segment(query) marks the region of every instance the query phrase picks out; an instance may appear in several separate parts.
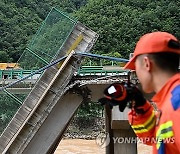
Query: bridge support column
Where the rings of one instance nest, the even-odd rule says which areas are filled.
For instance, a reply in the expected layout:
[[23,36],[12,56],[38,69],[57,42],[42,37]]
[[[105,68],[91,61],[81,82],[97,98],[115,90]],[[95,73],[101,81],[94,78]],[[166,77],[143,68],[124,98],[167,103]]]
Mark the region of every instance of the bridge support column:
[[118,107],[114,107],[112,111],[112,118],[111,127],[113,133],[114,153],[112,154],[121,154],[119,153],[126,154],[137,154],[137,147],[136,136],[133,130],[129,124],[127,116],[128,114],[128,109],[124,109],[126,110],[124,112],[120,112]]
[[110,139],[110,143],[106,146],[106,154],[114,154],[114,145],[113,138],[114,134],[113,136],[113,131],[111,126],[112,112],[108,105],[106,105],[105,108],[105,121],[106,131],[109,135]]
[[[136,136],[131,127],[129,124],[127,116],[128,114],[128,110],[127,108],[124,112],[120,112],[118,106],[113,107],[112,111],[109,107],[110,106],[105,106],[105,118],[106,132],[109,133],[110,141],[110,142],[106,148],[106,154],[121,154],[119,153],[126,154],[137,154],[137,145],[135,141],[131,143],[125,143],[121,141],[127,139],[129,138],[136,139]],[[92,101],[96,101],[100,98],[104,96],[103,92],[104,90],[108,85],[106,84],[99,84],[98,87],[98,92],[97,89],[97,85],[95,84],[90,84],[92,85],[87,85],[90,90],[91,90],[92,100]],[[118,140],[119,138],[119,142]]]
[[114,139],[114,154],[121,154],[119,153],[126,154],[137,154],[137,146],[135,142],[136,138],[134,135],[134,133],[132,129],[113,129]]

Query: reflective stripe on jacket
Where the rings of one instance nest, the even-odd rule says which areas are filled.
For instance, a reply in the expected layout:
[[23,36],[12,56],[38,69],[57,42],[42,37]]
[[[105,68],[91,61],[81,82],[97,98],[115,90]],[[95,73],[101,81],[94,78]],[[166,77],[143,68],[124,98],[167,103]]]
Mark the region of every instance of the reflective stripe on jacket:
[[152,106],[147,102],[145,106],[151,106],[150,108],[145,114],[141,115],[136,114],[133,110],[129,113],[128,118],[129,116],[129,121],[133,129],[136,134],[145,144],[152,145],[153,147],[153,153],[156,154],[180,154],[180,73],[179,73],[175,75],[164,85],[164,86],[152,99],[153,102],[155,102],[161,114],[157,114],[154,110]]

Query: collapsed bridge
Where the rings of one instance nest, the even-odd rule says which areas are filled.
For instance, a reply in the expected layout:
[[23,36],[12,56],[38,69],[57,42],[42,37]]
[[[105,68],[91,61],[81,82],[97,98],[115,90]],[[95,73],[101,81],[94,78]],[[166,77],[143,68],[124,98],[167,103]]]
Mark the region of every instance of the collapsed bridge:
[[[90,95],[93,101],[97,101],[97,99],[103,96],[103,89],[108,85],[114,82],[120,82],[123,80],[127,80],[127,72],[125,71],[113,77],[104,76],[97,78],[91,79],[74,78],[74,76],[81,64],[81,62],[84,56],[99,57],[96,55],[88,54],[97,40],[98,35],[87,27],[80,23],[76,22],[60,12],[60,15],[58,19],[53,17],[59,12],[53,8],[43,24],[47,28],[50,30],[51,26],[55,26],[52,31],[56,31],[60,21],[62,27],[63,24],[62,37],[57,39],[67,38],[65,40],[60,42],[61,46],[56,47],[57,51],[53,56],[52,53],[55,47],[51,44],[52,49],[42,49],[42,44],[46,45],[41,35],[50,35],[45,33],[43,28],[41,27],[34,39],[28,46],[19,62],[22,67],[34,67],[38,71],[33,72],[28,76],[9,84],[3,86],[0,90],[9,94],[10,96],[10,90],[16,87],[20,83],[32,76],[38,73],[42,73],[30,92],[6,128],[0,136],[0,153],[5,154],[42,154],[46,153],[50,154],[54,152],[58,144],[62,138],[62,136],[76,111],[82,102],[87,101]],[[130,135],[134,135],[128,124],[126,117],[123,115],[121,118],[119,111],[118,114],[113,115],[117,121],[123,120],[123,124],[117,125],[117,123],[111,125],[111,120],[112,119],[107,119],[107,129],[112,135],[112,129],[116,130],[121,126],[125,130],[124,132]],[[128,146],[130,151],[136,151],[136,145]],[[29,63],[30,58],[35,59],[40,59],[40,61]],[[64,28],[68,28],[67,33],[64,35]],[[119,135],[118,131],[114,131],[114,135]],[[109,153],[112,153],[112,145],[109,149]],[[107,117],[111,118],[111,114],[107,113]],[[70,22],[71,26],[68,27],[67,22]],[[100,57],[104,59],[109,57]],[[123,149],[127,151],[128,147]],[[118,59],[123,61],[125,59]],[[24,65],[28,63],[30,65]],[[54,20],[52,21],[52,16]],[[42,50],[47,50],[46,52]],[[16,99],[20,102],[20,100]]]

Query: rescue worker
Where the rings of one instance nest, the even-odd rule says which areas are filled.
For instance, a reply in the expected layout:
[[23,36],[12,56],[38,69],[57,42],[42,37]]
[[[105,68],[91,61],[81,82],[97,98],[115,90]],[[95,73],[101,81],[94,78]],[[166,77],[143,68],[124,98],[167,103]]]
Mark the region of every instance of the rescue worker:
[[[148,93],[155,92],[155,94],[151,100],[157,105],[157,110],[156,112],[151,104],[146,100],[144,98],[140,91],[136,88],[134,88],[133,93],[128,93],[128,87],[127,92],[126,98],[122,100],[114,99],[108,97],[104,100],[100,101],[103,105],[108,102],[112,107],[114,105],[119,105],[119,107],[124,106],[124,100],[128,101],[133,100],[132,109],[128,114],[129,122],[137,136],[146,144],[153,146],[153,154],[180,154],[180,74],[178,69],[179,65],[180,49],[180,43],[175,36],[169,33],[165,32],[153,32],[146,34],[140,38],[136,45],[133,56],[130,60],[125,66],[125,69],[135,70],[140,83],[144,92]],[[111,85],[107,91],[113,93],[118,85],[113,86]]]

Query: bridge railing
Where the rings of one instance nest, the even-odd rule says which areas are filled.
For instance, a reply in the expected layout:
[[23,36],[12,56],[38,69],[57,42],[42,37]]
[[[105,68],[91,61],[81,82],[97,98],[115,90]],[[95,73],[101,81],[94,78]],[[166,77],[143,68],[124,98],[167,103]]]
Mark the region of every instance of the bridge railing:
[[[0,80],[7,79],[20,79],[30,74],[31,74],[37,70],[15,70],[11,69],[13,70],[0,70]],[[39,73],[35,75],[30,77],[29,79],[38,79],[41,74],[42,73]]]
[[77,74],[81,76],[92,75],[98,75],[102,76],[109,75],[122,75],[122,73],[126,73],[127,72],[122,69],[123,68],[112,66],[83,66],[79,68]]
[[[121,74],[127,72],[125,71],[120,67],[118,66],[82,66],[78,69],[77,74],[77,75],[81,76],[92,75],[101,75],[99,76],[108,75],[123,75]],[[25,70],[22,69],[18,70],[0,70],[0,80],[19,79],[20,79],[33,73],[34,72],[36,72],[36,70]],[[28,79],[31,79],[36,80],[40,77],[41,73],[38,73],[34,75],[29,77]]]

